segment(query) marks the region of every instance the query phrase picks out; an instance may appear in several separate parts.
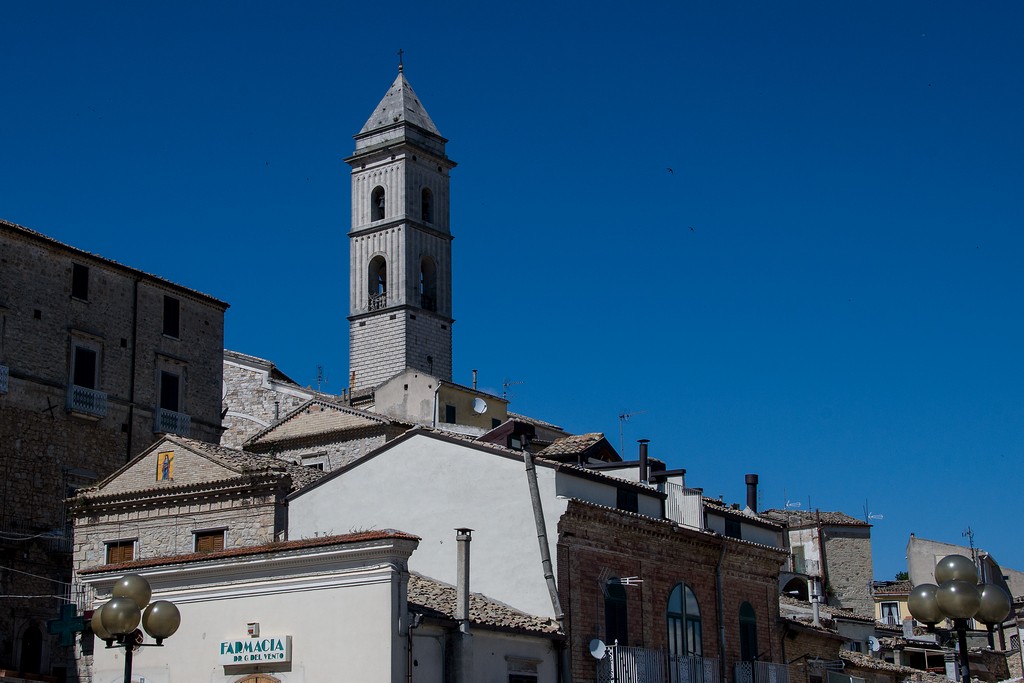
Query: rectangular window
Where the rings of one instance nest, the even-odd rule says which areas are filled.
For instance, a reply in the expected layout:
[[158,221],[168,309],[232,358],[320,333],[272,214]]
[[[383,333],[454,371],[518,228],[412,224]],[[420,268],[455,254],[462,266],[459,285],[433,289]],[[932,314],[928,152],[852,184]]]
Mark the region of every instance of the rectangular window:
[[160,408],[175,412],[180,412],[180,376],[166,371],[161,371],[160,394]]
[[622,489],[618,489],[616,506],[618,509],[633,512],[638,512],[638,495],[636,491]]
[[741,527],[741,523],[737,520],[729,518],[725,518],[725,536],[738,539],[742,538]]
[[881,611],[881,621],[886,624],[891,625],[901,625],[899,603],[894,601],[887,601],[880,604]]
[[450,424],[456,424],[456,407],[452,405],[445,405],[445,413],[444,422]]
[[77,264],[73,264],[72,273],[72,282],[71,297],[81,300],[88,301],[89,268],[83,265]]
[[201,531],[195,532],[195,552],[200,553],[205,553],[218,551],[224,549],[224,538],[225,534],[224,530],[213,530],[211,531]]
[[526,674],[509,674],[508,683],[537,683],[538,679],[536,675]]
[[180,304],[179,300],[173,297],[165,295],[163,309],[163,334],[175,338],[179,338],[180,316]]
[[97,365],[98,355],[95,350],[75,345],[74,352],[72,378],[72,385],[88,389],[97,389]]
[[134,558],[135,540],[123,540],[106,543],[106,564],[116,564],[133,560]]

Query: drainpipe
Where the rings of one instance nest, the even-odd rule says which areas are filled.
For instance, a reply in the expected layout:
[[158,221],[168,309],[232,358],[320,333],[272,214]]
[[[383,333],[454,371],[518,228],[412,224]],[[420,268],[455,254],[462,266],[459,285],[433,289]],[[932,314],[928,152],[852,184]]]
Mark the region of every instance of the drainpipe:
[[438,417],[438,393],[441,387],[441,383],[439,379],[437,381],[437,385],[435,388],[433,398],[433,406],[432,427],[435,428],[437,427]]
[[723,565],[727,544],[723,537],[721,548],[720,555],[715,571],[716,599],[717,615],[719,627],[719,657],[720,679],[723,683],[727,683],[726,646],[726,634],[724,616],[723,571]]
[[133,283],[133,301],[130,362],[131,362],[127,422],[125,462],[129,462],[133,456],[132,446],[134,431],[135,388],[136,378],[138,303],[138,296],[139,280],[135,279]]
[[[565,615],[561,606],[553,570],[542,505],[539,490],[535,465],[532,456],[528,450],[524,450],[523,455],[538,538],[544,576],[548,589],[551,602],[561,633],[567,635],[565,627]],[[568,649],[564,647],[560,649],[559,664],[559,680],[567,683],[571,683],[571,672]]]
[[454,634],[456,644],[455,653],[455,683],[473,683],[472,648],[472,636],[469,632],[469,607],[470,555],[471,529],[465,528],[458,528],[456,537],[457,543],[457,565],[455,618],[458,623],[458,632]]

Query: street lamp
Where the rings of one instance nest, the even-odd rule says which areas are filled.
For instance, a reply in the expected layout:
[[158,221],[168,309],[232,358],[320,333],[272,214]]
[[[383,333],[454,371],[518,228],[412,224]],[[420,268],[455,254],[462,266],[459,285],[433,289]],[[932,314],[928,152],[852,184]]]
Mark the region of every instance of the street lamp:
[[952,621],[958,637],[960,680],[966,683],[970,680],[966,633],[968,620],[973,618],[991,627],[1003,622],[1011,610],[1011,597],[998,585],[986,583],[978,584],[978,574],[974,563],[962,555],[950,555],[938,562],[935,569],[935,579],[938,584],[920,584],[914,587],[908,598],[908,607],[913,617],[930,628],[947,618]]
[[[91,622],[92,632],[106,642],[107,648],[123,647],[125,651],[125,664],[124,683],[131,683],[133,650],[142,646],[163,646],[163,640],[174,634],[180,625],[180,614],[178,609],[171,601],[159,600],[151,603],[152,589],[144,577],[128,573],[116,582],[112,591],[112,599],[94,612]],[[142,633],[137,628],[141,620],[144,630],[157,642],[150,644],[142,644]]]

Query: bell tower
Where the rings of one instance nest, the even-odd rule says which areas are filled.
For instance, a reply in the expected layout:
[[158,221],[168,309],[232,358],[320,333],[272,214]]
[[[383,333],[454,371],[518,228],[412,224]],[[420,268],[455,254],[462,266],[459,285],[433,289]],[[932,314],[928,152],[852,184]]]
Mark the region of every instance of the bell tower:
[[409,367],[449,381],[452,374],[452,336],[451,237],[449,219],[449,172],[456,164],[445,155],[446,138],[442,137],[405,77],[400,64],[398,76],[355,138],[355,152],[345,160],[351,167],[350,294],[350,390],[355,394],[375,387]]

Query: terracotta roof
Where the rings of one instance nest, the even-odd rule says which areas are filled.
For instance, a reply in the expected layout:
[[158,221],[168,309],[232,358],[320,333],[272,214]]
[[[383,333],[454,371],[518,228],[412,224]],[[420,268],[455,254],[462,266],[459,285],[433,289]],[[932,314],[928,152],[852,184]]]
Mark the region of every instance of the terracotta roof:
[[116,572],[160,566],[193,562],[276,553],[305,549],[357,543],[387,539],[397,539],[419,541],[419,537],[408,533],[392,529],[384,529],[347,534],[295,540],[202,553],[192,553],[134,560],[126,562],[103,565],[78,571],[79,574],[87,575],[108,572]]
[[262,430],[246,441],[246,445],[279,443],[301,438],[346,432],[353,430],[390,424],[393,422],[384,416],[317,399],[311,399],[298,407],[278,422]]
[[721,500],[716,498],[702,497],[704,507],[712,508],[718,514],[744,521],[754,522],[775,529],[781,529],[785,526],[777,520],[759,513],[750,512],[748,508],[735,508]]
[[[167,441],[207,457],[240,475],[281,472],[289,474],[291,479],[290,493],[296,491],[324,476],[324,472],[308,467],[299,466],[272,456],[251,453],[176,435],[165,435],[157,444]],[[86,500],[101,498],[105,495],[104,490],[105,486],[155,448],[156,443],[126,465],[93,487],[80,489],[76,497]],[[117,497],[142,494],[151,489],[161,495],[168,495],[180,489],[195,489],[195,485],[181,487],[154,487],[150,489],[118,493]],[[221,478],[206,483],[213,484],[228,479]]]
[[554,430],[565,431],[562,427],[545,421],[515,413],[510,411],[506,413],[508,417],[519,421],[524,422]]
[[[560,635],[557,622],[552,619],[529,614],[478,593],[470,593],[470,622],[479,626],[523,632],[531,632],[548,635]],[[411,611],[419,611],[431,616],[448,619],[454,619],[456,599],[456,587],[452,585],[416,574],[411,572],[408,587],[408,599]]]
[[[829,623],[833,622],[836,618],[866,622],[875,622],[873,615],[864,615],[848,609],[827,605],[819,605],[819,613],[821,620]],[[786,606],[801,609],[800,613],[790,614],[790,617],[800,621],[811,618],[813,607],[811,603],[785,594],[779,594],[780,609]]]
[[873,589],[874,595],[908,595],[912,588],[910,580],[900,580],[885,583],[880,585],[875,585]]
[[171,281],[159,276],[151,274],[123,264],[103,256],[80,249],[59,241],[44,234],[23,226],[0,218],[0,227],[5,227],[26,237],[48,243],[53,246],[102,262],[116,269],[127,271],[133,274],[139,275],[206,301],[224,309],[229,308],[228,304],[209,295]]
[[845,650],[839,650],[839,657],[850,665],[858,668],[902,674],[907,680],[939,682],[946,683],[946,675],[928,672],[910,667],[902,666],[862,653]]
[[558,439],[538,453],[541,457],[551,456],[555,457],[567,455],[578,455],[593,447],[605,438],[603,433],[597,432],[569,436]]
[[786,510],[770,509],[762,512],[762,515],[773,519],[791,527],[811,525],[817,524],[818,520],[824,525],[833,526],[872,526],[866,522],[841,512]]

